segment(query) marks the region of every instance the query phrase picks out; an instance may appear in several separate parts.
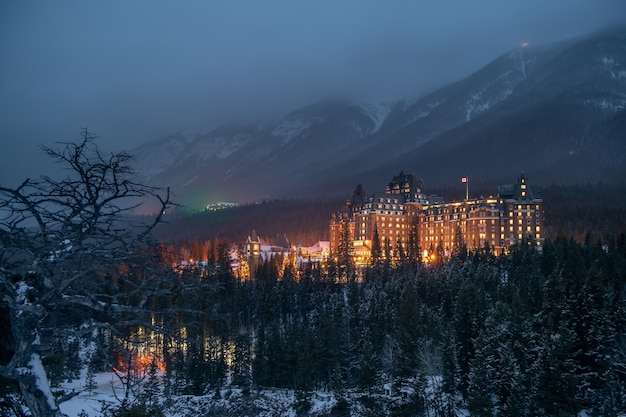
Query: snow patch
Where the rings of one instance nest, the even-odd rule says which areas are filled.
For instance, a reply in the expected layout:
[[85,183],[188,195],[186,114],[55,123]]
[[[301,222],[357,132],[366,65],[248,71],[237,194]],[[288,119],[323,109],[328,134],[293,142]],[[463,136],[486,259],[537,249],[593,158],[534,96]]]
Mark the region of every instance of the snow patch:
[[44,368],[42,363],[41,358],[37,353],[33,353],[30,360],[28,364],[28,370],[21,370],[25,374],[31,374],[35,379],[35,384],[37,388],[42,394],[46,400],[51,409],[56,409],[56,404],[50,388]]
[[609,73],[613,79],[619,79],[626,78],[626,70],[622,69],[622,66],[619,59],[607,56],[601,57],[601,61],[604,65],[604,67]]
[[198,177],[198,175],[197,175],[195,176],[194,176],[183,184],[182,183],[181,187],[186,187],[193,183]]
[[297,136],[301,135],[305,130],[310,128],[313,123],[323,122],[325,118],[320,116],[309,118],[298,116],[290,118],[286,118],[279,122],[273,130],[272,135],[282,138],[282,145],[285,145]]
[[[496,78],[492,81],[487,83],[482,89],[475,93],[466,101],[465,110],[465,121],[469,122],[473,116],[477,115],[489,109],[495,105],[503,101],[513,93],[513,83],[516,81],[509,78],[514,75],[511,71],[507,71]],[[500,84],[504,84],[501,88]]]
[[617,113],[626,109],[626,97],[619,98],[617,97],[613,97],[615,98],[590,99],[583,101],[584,105],[597,108],[609,113]]
[[375,133],[381,128],[394,106],[396,102],[389,101],[384,102],[374,103],[358,103],[361,109],[374,123],[374,129],[369,133]]
[[[15,298],[16,304],[20,305],[29,305],[30,303],[28,299],[28,294],[32,287],[28,285],[23,281],[19,281],[17,285]],[[15,314],[19,317],[23,313],[23,309],[18,309]]]
[[220,159],[224,159],[230,156],[242,148],[248,143],[249,137],[248,135],[241,133],[234,136],[228,143],[229,146],[224,146],[216,153],[216,157]]
[[405,126],[415,122],[418,120],[425,118],[436,108],[443,102],[437,101],[437,102],[431,103],[426,104],[425,108],[422,107],[422,108],[415,113],[414,114],[403,126]]

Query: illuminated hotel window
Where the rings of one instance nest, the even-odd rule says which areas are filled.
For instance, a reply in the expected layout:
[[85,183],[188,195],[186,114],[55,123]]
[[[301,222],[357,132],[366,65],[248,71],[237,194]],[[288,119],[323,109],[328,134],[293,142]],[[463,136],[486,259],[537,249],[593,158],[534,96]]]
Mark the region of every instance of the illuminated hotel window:
[[540,234],[536,234],[536,239],[540,239]]
[[522,234],[518,234],[518,239],[522,240],[521,239],[523,238],[523,235]]
[[522,191],[521,194],[522,197],[525,197],[526,196],[526,192],[524,191]]
[[536,226],[536,232],[540,232],[540,226]]

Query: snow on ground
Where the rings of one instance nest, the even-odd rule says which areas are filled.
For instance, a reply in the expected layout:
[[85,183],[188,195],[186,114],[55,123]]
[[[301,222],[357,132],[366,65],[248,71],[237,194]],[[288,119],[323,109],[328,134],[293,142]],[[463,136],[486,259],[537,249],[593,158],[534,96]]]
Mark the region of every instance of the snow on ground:
[[[223,388],[218,393],[214,392],[204,396],[178,396],[173,398],[171,405],[165,407],[165,416],[170,417],[187,417],[205,415],[218,411],[233,415],[246,415],[262,417],[296,417],[294,406],[297,402],[294,391],[286,389],[269,389],[244,393],[240,388]],[[86,390],[86,375],[83,369],[82,377],[75,381],[62,383],[60,388],[65,394],[80,393],[60,405],[61,411],[69,417],[77,417],[82,411],[91,417],[98,417],[102,415],[101,410],[104,402],[117,407],[124,396],[124,389],[118,377],[113,373],[95,373],[95,381],[97,386],[91,394]],[[327,392],[312,393],[310,400],[310,415],[327,415],[336,403],[334,396]]]
[[103,403],[118,404],[121,402],[116,395],[121,399],[124,395],[122,385],[117,377],[114,373],[98,373],[94,375],[94,380],[97,386],[90,394],[85,387],[85,370],[83,370],[82,378],[71,382],[66,382],[61,385],[61,389],[67,394],[79,392],[79,394],[70,400],[60,404],[61,411],[69,417],[76,417],[81,411],[85,411],[89,416],[101,416],[100,411]]
[[[210,415],[221,415],[271,417],[296,417],[298,397],[291,389],[270,388],[258,391],[244,392],[240,389],[227,387],[203,396],[179,396],[172,398],[172,403],[164,407],[164,412],[167,417],[192,417]],[[119,405],[124,395],[122,385],[115,373],[99,373],[95,375],[96,388],[90,395],[85,388],[85,370],[81,379],[63,383],[60,388],[67,394],[79,391],[78,395],[60,405],[61,411],[69,417],[78,417],[82,411],[91,417],[100,417],[103,403],[108,403],[114,407]],[[393,402],[403,396],[390,396],[391,384],[385,384],[384,393],[368,394],[351,391],[345,392],[352,416],[371,415],[372,410],[365,409],[362,401],[364,396],[380,404]],[[318,391],[309,394],[307,416],[328,416],[338,402],[331,392]],[[457,409],[457,417],[470,417],[467,409]],[[577,414],[578,417],[590,417],[584,410]],[[626,413],[619,416],[626,417]]]

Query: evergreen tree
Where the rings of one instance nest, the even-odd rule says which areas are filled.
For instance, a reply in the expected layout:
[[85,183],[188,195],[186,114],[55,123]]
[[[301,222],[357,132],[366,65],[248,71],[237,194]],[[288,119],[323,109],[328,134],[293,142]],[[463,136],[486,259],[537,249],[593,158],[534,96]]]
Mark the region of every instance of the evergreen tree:
[[164,342],[163,357],[165,369],[165,372],[163,376],[163,392],[165,400],[165,405],[169,405],[171,401],[174,389],[174,367],[171,356],[169,346],[169,341]]
[[358,372],[358,384],[361,389],[370,390],[376,383],[379,368],[380,370],[378,356],[374,350],[374,349],[369,330],[366,328],[359,343]]
[[593,416],[612,417],[622,416],[624,411],[626,408],[626,388],[624,381],[620,381],[619,377],[612,370],[608,370],[602,375],[603,385],[597,392],[598,396],[597,402],[593,404],[591,411]]
[[186,342],[187,352],[185,359],[185,373],[184,377],[185,381],[185,387],[184,394],[197,396],[204,395],[207,389],[208,369],[207,363],[205,359],[204,344],[202,338],[198,335],[192,337]]
[[389,237],[384,239],[384,254],[383,256],[385,269],[389,269],[394,263],[393,256],[393,252],[390,238]]
[[399,376],[408,376],[413,375],[417,368],[417,360],[415,350],[419,336],[417,324],[418,314],[417,298],[414,287],[412,282],[409,282],[406,287],[399,302],[397,316],[397,333],[396,338],[400,351],[397,357],[397,363],[396,368]]
[[91,355],[89,359],[88,364],[87,371],[85,379],[85,384],[84,388],[85,388],[91,397],[93,391],[98,387],[97,383],[95,379],[95,374],[97,371],[98,363],[97,365],[97,360],[95,355]]
[[346,219],[341,219],[341,232],[340,241],[337,254],[338,258],[337,263],[339,279],[342,281],[353,281],[355,269],[352,257],[352,241],[350,231],[350,222]]
[[407,256],[410,264],[414,267],[416,267],[422,264],[422,252],[419,244],[418,227],[418,223],[417,219],[410,222],[409,229]]
[[556,416],[574,415],[580,408],[576,401],[576,393],[577,379],[573,362],[571,358],[571,349],[573,338],[572,332],[566,329],[560,329],[557,333],[547,334],[543,342],[541,352],[535,366],[531,371],[536,379],[535,388],[535,406],[547,415]]
[[468,378],[467,399],[468,409],[471,416],[482,417],[493,417],[493,405],[491,400],[492,392],[491,386],[492,376],[487,350],[488,349],[487,342],[481,334],[476,342],[476,349],[474,357],[470,362],[470,366]]
[[250,386],[252,377],[251,372],[251,364],[252,360],[251,355],[251,343],[249,334],[245,333],[236,336],[234,343],[234,349],[233,362],[231,366],[232,374],[232,383],[247,392]]
[[312,390],[314,388],[314,384],[317,382],[315,377],[316,371],[314,337],[311,330],[308,326],[304,326],[295,333],[300,335],[299,336],[295,345],[296,349],[296,362],[297,366],[295,371],[296,375],[296,387],[301,390],[308,391]]
[[397,238],[395,249],[395,254],[394,258],[396,259],[399,265],[405,265],[405,264],[407,260],[405,251],[401,240],[400,237]]
[[149,406],[153,406],[158,404],[160,395],[160,387],[159,374],[158,376],[159,369],[155,358],[154,357],[150,363],[147,375],[147,379],[143,386],[142,398],[143,402]]
[[80,377],[80,373],[82,368],[82,362],[79,355],[80,345],[80,340],[76,338],[73,338],[67,343],[64,355],[64,363],[65,375],[68,381],[69,382]]
[[473,282],[467,282],[458,290],[458,294],[455,307],[454,326],[458,347],[458,360],[460,371],[460,388],[464,392],[468,383],[470,368],[470,362],[474,355],[475,345],[474,341],[478,336],[484,322],[484,299],[479,290]]
[[466,261],[468,254],[468,249],[460,225],[457,225],[455,229],[454,242],[452,253],[452,257],[456,258],[462,262]]
[[456,341],[451,331],[445,333],[442,349],[442,362],[441,385],[443,396],[445,416],[456,416],[458,413],[457,395],[459,391],[459,368],[457,360],[457,350]]
[[379,265],[382,259],[382,248],[378,230],[376,222],[374,228],[374,232],[372,240],[371,255],[371,265],[375,267]]

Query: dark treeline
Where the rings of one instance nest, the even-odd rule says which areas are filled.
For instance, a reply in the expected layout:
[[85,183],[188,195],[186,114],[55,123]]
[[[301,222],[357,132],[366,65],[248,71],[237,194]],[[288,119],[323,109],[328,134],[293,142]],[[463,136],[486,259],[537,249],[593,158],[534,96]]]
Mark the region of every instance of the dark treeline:
[[219,239],[223,239],[233,243],[243,243],[254,228],[261,237],[270,241],[274,239],[277,234],[287,234],[288,239],[295,244],[311,245],[317,241],[329,239],[329,222],[333,213],[339,210],[346,201],[346,196],[333,198],[304,200],[275,200],[241,206],[212,212],[188,213],[183,210],[173,213],[165,218],[166,223],[160,224],[156,232],[157,237],[166,242],[178,242],[182,244],[190,245],[192,241],[207,241]]
[[544,201],[547,237],[554,239],[559,236],[572,237],[579,242],[583,242],[587,235],[591,235],[594,239],[606,239],[626,232],[626,184],[588,184],[586,185],[562,186],[551,186],[543,189],[542,194]]

